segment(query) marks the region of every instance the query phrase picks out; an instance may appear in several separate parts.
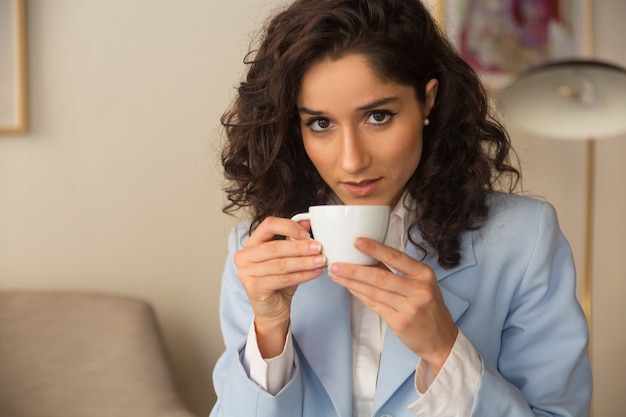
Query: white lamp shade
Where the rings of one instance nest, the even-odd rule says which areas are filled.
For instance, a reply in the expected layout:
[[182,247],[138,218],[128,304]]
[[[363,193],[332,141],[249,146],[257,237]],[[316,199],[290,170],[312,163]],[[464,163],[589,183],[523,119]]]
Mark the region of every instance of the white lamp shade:
[[600,139],[614,137],[626,132],[626,70],[611,64],[587,60],[574,60],[546,64],[523,73],[512,84],[502,91],[497,99],[503,116],[528,133],[541,137],[570,140]]

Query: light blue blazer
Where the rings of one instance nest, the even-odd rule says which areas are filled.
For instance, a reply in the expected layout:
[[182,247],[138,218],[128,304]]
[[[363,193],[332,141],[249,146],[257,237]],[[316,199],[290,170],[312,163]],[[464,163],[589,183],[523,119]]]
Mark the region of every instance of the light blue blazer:
[[[490,199],[490,217],[481,229],[465,233],[462,238],[462,261],[456,268],[445,270],[438,265],[433,255],[423,261],[435,270],[446,304],[456,323],[476,348],[482,361],[482,372],[472,415],[476,417],[565,416],[588,416],[592,381],[587,351],[588,335],[585,318],[575,297],[575,271],[570,248],[559,228],[554,208],[549,204],[514,195],[493,194]],[[266,393],[248,378],[241,359],[244,345],[253,317],[245,292],[237,277],[232,255],[243,246],[249,226],[244,224],[234,229],[229,238],[229,254],[222,282],[220,316],[226,351],[217,362],[213,377],[218,400],[210,415],[214,417],[352,417],[351,342],[349,297],[347,292],[324,275],[299,287],[293,300],[291,324],[295,348],[295,375],[276,397]],[[419,358],[405,347],[392,332],[388,331],[385,336],[374,406],[374,416],[415,417],[406,408],[420,397],[414,387],[414,374]],[[420,260],[423,254],[410,243],[406,253]]]

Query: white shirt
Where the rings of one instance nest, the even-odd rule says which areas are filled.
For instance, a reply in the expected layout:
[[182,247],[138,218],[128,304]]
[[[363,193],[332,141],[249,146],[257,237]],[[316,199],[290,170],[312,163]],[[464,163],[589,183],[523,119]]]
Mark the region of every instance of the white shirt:
[[[428,365],[420,361],[417,367],[415,377],[415,387],[420,398],[409,406],[409,410],[418,417],[469,416],[478,387],[482,364],[477,352],[471,343],[459,329],[454,347],[436,378]],[[386,324],[378,315],[353,296],[351,296],[351,326],[353,357],[353,417],[370,417],[372,412]],[[253,323],[248,335],[243,361],[250,378],[258,385],[274,396],[283,388],[292,377],[294,365],[294,352],[291,331],[288,332],[284,349],[280,356],[265,360],[259,352]],[[408,238],[409,214],[401,200],[392,212],[385,245],[404,251]]]

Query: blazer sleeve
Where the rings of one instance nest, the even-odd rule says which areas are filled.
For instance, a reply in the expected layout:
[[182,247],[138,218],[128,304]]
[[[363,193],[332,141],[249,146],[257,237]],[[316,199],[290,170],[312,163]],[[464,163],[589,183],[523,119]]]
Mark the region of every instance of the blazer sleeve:
[[588,355],[588,333],[586,321],[575,295],[575,269],[569,245],[559,229],[556,213],[551,205],[543,202],[536,234],[530,239],[534,244],[527,267],[513,294],[501,335],[493,344],[501,344],[497,364],[489,366],[483,359],[483,369],[472,413],[474,417],[493,416],[555,416],[580,417],[589,415],[592,379]]
[[255,416],[260,417],[300,416],[302,412],[303,392],[303,385],[298,358],[295,358],[294,378],[274,397],[262,389],[250,379],[243,364],[243,357],[246,339],[253,317],[253,313],[249,305],[246,293],[237,276],[233,258],[234,253],[240,249],[247,235],[247,225],[239,225],[231,231],[228,241],[229,253],[223,273],[220,300],[220,323],[226,349],[217,362],[213,372],[213,382],[218,399],[210,414],[211,417]]

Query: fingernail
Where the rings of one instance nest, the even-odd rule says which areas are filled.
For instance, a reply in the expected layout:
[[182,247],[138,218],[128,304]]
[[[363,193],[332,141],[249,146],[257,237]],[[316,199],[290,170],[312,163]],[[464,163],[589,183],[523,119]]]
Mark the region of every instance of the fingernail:
[[365,244],[365,240],[361,238],[356,238],[354,244],[355,247],[359,248],[363,248]]
[[324,265],[326,261],[326,257],[324,255],[320,255],[320,256],[315,257],[314,262],[315,264],[320,265]]
[[312,241],[309,246],[311,251],[316,252],[320,252],[321,250],[321,243],[316,241]]

